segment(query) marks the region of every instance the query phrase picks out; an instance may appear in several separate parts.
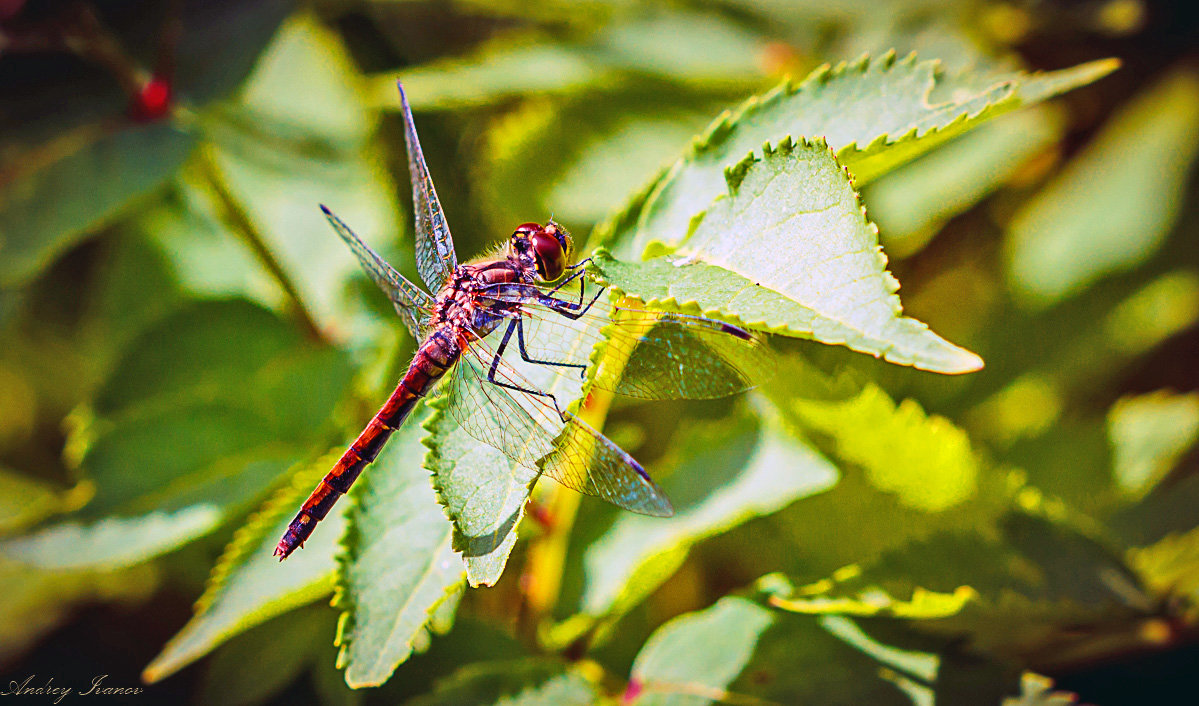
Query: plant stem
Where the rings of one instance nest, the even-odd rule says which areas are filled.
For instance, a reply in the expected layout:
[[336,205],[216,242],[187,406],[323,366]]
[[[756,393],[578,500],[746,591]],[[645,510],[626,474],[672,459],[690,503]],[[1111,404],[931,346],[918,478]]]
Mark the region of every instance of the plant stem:
[[217,197],[224,212],[225,219],[243,239],[288,297],[290,311],[299,321],[310,339],[325,345],[332,345],[306,306],[300,293],[294,282],[274,256],[261,234],[236,196],[229,191],[209,150],[203,147],[199,150],[201,171],[206,181]]

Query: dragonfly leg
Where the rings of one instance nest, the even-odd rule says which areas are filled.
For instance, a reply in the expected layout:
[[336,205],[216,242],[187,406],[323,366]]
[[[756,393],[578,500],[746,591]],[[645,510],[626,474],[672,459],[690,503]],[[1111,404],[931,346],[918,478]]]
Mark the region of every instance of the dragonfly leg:
[[588,312],[607,288],[601,286],[591,300],[584,305],[585,291],[584,287],[581,283],[580,292],[580,300],[576,302],[569,302],[544,294],[538,296],[537,301],[544,306],[572,320],[576,320]]
[[510,321],[505,331],[503,338],[498,346],[487,376],[487,381],[501,387],[537,396],[547,397],[551,400],[558,414],[565,422],[568,418],[562,412],[554,395],[543,391],[523,387],[499,380],[495,376],[504,352],[513,332],[521,324],[521,319],[517,318]]
[[[574,265],[570,266],[570,270],[575,270],[572,274],[557,285],[550,291],[551,295],[567,284],[585,274],[584,266],[593,260],[591,258],[587,258]],[[583,295],[581,290],[580,295],[580,304]],[[581,287],[582,290],[582,282]]]
[[552,366],[576,368],[580,369],[580,376],[585,379],[587,364],[559,362],[535,359],[528,354],[526,348],[523,326],[523,317],[515,319],[518,345],[519,352],[523,360],[530,363]]

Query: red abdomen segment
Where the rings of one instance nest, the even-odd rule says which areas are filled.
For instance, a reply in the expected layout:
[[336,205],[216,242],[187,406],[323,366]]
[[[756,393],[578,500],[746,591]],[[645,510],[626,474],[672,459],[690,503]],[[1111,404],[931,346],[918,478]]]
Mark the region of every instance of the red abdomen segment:
[[276,547],[274,554],[282,561],[306,541],[319,521],[325,517],[341,495],[346,493],[365,467],[376,458],[392,434],[405,420],[417,402],[440,378],[457,357],[460,349],[451,335],[436,332],[420,346],[408,370],[387,401],[311,494],[291,523]]

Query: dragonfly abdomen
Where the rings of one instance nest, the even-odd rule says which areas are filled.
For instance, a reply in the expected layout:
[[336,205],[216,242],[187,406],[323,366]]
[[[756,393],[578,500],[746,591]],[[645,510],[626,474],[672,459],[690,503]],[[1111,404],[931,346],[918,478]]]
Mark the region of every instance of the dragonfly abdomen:
[[460,352],[455,336],[448,332],[436,331],[421,345],[407,371],[387,401],[309,496],[276,547],[275,554],[282,560],[303,544],[341,496],[347,492],[366,466],[375,460],[394,431],[401,426],[417,403],[436,383],[457,358]]

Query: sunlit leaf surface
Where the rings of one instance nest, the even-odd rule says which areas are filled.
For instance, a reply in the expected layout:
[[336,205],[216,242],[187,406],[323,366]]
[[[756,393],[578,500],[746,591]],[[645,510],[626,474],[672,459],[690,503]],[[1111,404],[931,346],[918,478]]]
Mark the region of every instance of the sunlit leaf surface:
[[928,330],[924,323],[902,316],[895,280],[886,270],[876,228],[867,220],[847,175],[823,142],[787,143],[766,150],[762,158],[749,158],[729,172],[727,192],[691,225],[691,234],[666,256],[638,265],[617,263],[610,258],[597,258],[596,264],[605,279],[631,295],[655,304],[697,307],[706,314],[729,317],[746,326],[846,346],[893,362],[941,372],[968,372],[983,365],[976,355],[953,345]]

